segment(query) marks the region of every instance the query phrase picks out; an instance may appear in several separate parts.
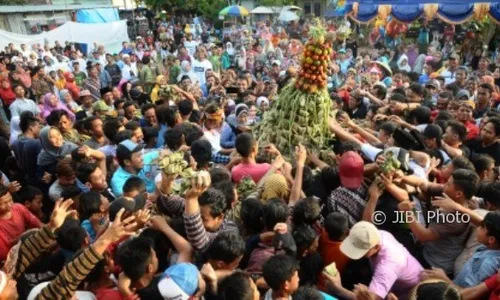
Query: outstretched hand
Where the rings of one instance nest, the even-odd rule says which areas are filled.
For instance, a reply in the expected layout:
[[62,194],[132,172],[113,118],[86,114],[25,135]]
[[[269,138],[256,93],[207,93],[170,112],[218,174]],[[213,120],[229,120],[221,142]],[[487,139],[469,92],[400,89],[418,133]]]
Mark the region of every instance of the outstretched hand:
[[126,209],[122,208],[117,214],[113,223],[106,230],[101,237],[105,237],[112,243],[116,242],[125,237],[131,236],[135,233],[134,229],[135,229],[137,225],[136,218],[134,215],[122,220],[122,217]]
[[52,231],[54,231],[60,227],[61,227],[67,217],[70,216],[76,217],[78,215],[77,214],[76,210],[71,210],[70,208],[73,203],[73,199],[69,199],[65,201],[61,198],[60,199],[56,201],[50,220],[48,225]]

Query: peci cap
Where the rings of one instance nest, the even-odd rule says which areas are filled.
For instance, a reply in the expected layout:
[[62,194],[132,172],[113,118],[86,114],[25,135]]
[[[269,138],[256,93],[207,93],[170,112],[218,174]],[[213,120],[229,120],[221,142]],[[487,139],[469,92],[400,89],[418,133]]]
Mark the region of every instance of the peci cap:
[[356,189],[360,187],[363,179],[364,169],[364,162],[360,155],[353,151],[348,151],[342,155],[339,165],[339,171],[341,183],[344,187],[351,189]]
[[169,267],[163,274],[162,279],[158,283],[158,289],[163,298],[163,299],[174,300],[189,300],[195,293],[198,287],[199,281],[199,272],[195,265],[188,263],[179,263]]
[[340,248],[341,252],[351,259],[356,260],[361,258],[371,249],[375,246],[379,244],[380,240],[380,235],[378,229],[371,223],[364,221],[362,221],[355,224],[350,230],[349,234],[345,240],[341,244]]

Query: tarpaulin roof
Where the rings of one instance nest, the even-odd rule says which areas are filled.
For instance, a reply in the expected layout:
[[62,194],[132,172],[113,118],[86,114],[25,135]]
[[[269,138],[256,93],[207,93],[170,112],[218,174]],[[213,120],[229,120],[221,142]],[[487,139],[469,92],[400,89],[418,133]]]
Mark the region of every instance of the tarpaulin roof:
[[439,18],[448,23],[455,24],[459,24],[467,21],[474,17],[480,19],[488,14],[494,22],[500,23],[500,1],[497,3],[473,3],[473,0],[460,0],[459,4],[456,0],[440,0],[440,4],[436,3],[430,4],[430,0],[411,0],[411,4],[409,4],[410,0],[358,0],[354,2],[349,0],[343,9],[345,15],[349,15],[352,19],[360,23],[368,23],[373,21],[378,17],[384,18],[390,15],[398,21],[408,23],[412,22],[422,17],[430,19],[435,18]]

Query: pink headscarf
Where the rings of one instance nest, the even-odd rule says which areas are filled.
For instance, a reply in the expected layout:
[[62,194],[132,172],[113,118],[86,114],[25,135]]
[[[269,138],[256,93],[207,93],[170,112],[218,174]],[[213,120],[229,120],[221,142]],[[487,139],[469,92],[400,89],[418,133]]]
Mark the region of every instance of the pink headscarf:
[[55,95],[51,93],[48,93],[43,96],[43,108],[41,109],[41,113],[43,118],[47,118],[53,110],[65,110],[68,114],[71,120],[75,122],[75,116],[73,112],[72,112],[64,105],[58,100],[58,101],[55,107],[50,104],[50,98]]

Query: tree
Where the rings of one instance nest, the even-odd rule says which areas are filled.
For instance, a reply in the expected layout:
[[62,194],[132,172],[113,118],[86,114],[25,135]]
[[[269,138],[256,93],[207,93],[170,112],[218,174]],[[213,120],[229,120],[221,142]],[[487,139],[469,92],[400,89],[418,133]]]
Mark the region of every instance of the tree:
[[26,4],[26,0],[0,0],[0,5],[22,5]]
[[279,6],[294,5],[296,1],[292,0],[259,0],[258,2],[259,6]]
[[197,2],[196,0],[197,10],[198,12],[205,17],[214,21],[218,18],[219,13],[223,8],[227,6],[227,1],[225,0],[198,0]]

